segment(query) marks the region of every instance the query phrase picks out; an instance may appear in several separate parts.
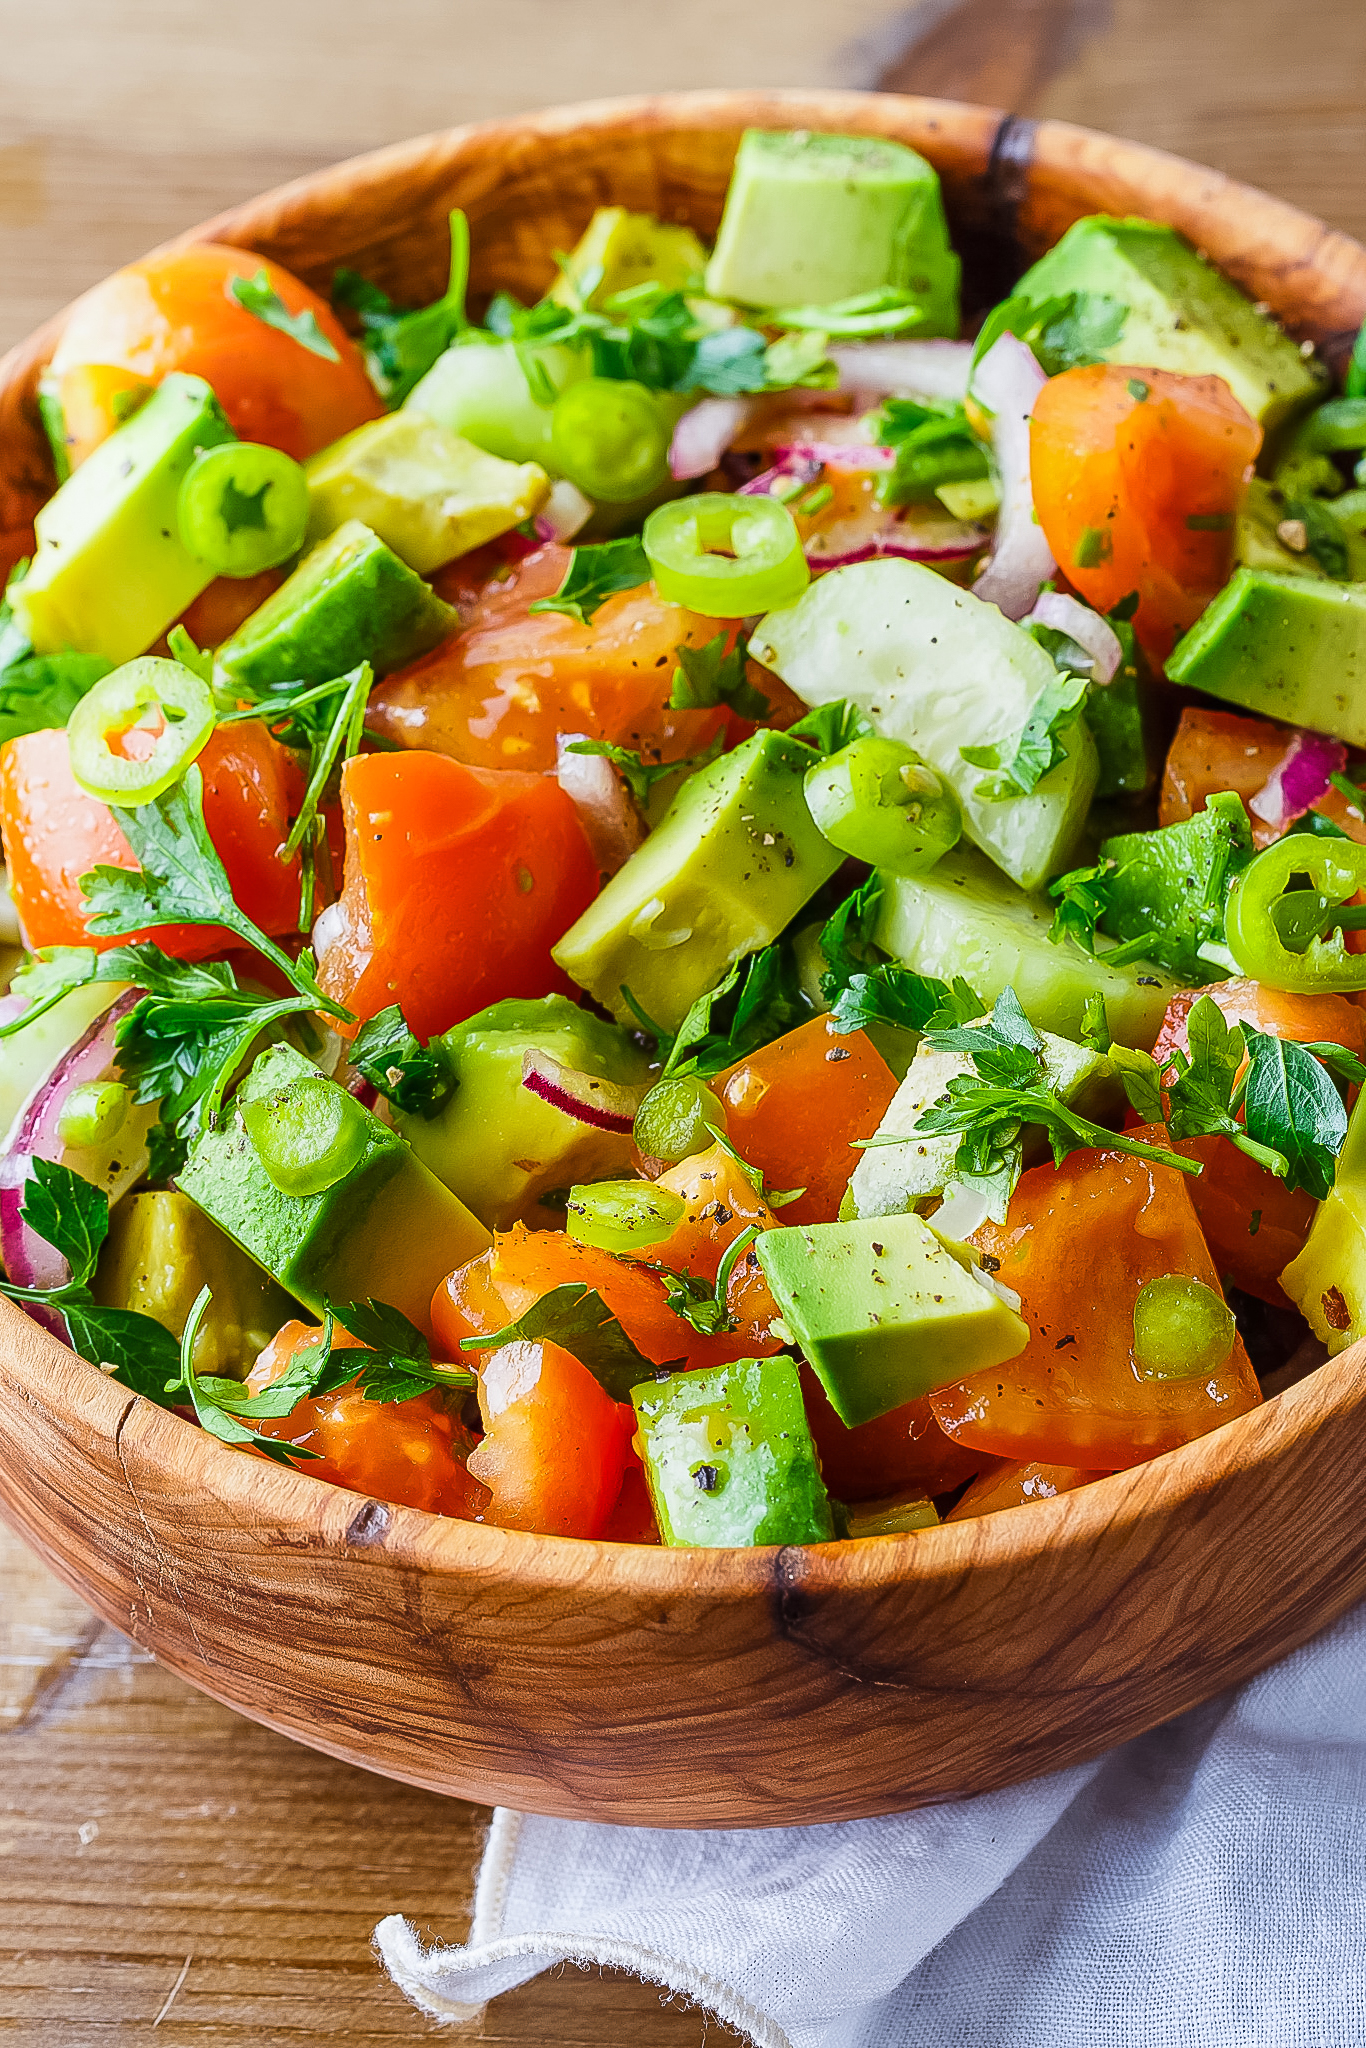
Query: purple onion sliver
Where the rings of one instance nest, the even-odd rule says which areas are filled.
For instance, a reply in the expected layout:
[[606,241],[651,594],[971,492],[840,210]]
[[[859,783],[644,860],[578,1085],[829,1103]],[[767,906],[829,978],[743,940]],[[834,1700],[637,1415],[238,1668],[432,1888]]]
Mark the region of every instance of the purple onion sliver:
[[634,1109],[610,1108],[604,1103],[592,1100],[585,1089],[574,1085],[592,1081],[600,1093],[617,1097],[622,1093],[614,1085],[567,1069],[552,1059],[529,1050],[524,1056],[522,1087],[579,1123],[621,1135],[630,1135],[634,1124]]
[[943,339],[937,340],[854,343],[835,346],[828,351],[839,372],[839,390],[879,396],[903,392],[961,402],[967,394],[974,344]]
[[1263,787],[1248,800],[1248,809],[1274,832],[1283,832],[1326,794],[1331,785],[1331,776],[1344,770],[1348,751],[1343,743],[1299,727],[1292,733],[1286,753]]
[[687,481],[706,475],[716,467],[732,442],[748,421],[754,409],[754,399],[746,397],[707,397],[681,416],[675,428],[669,451],[669,470],[676,480]]
[[1109,622],[1098,612],[1069,595],[1059,592],[1042,592],[1024,623],[1041,623],[1065,634],[1093,658],[1092,680],[1100,684],[1109,684],[1122,662],[1122,647]]
[[1021,620],[1035,608],[1043,584],[1053,576],[1058,564],[1034,515],[1030,461],[1030,420],[1035,401],[1047,380],[1031,350],[1015,336],[1003,332],[976,368],[974,390],[995,415],[994,448],[1002,484],[1002,500],[991,561],[973,586],[975,596],[995,604],[1008,619]]

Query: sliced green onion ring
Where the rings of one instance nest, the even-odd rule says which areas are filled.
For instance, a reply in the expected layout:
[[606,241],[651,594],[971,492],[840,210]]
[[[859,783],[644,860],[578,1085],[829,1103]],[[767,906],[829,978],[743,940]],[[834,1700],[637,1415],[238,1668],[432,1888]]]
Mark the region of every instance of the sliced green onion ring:
[[178,662],[145,655],[126,664],[98,682],[76,706],[66,726],[74,779],[87,793],[110,805],[133,807],[149,803],[175,783],[203,749],[215,726],[215,705],[208,684]]
[[711,617],[738,618],[791,605],[810,582],[810,571],[791,511],[775,498],[724,493],[707,493],[659,506],[645,521],[642,540],[659,596]]
[[188,551],[219,575],[237,579],[254,576],[287,560],[302,547],[309,519],[310,497],[304,469],[281,450],[261,444],[229,441],[199,453],[180,484],[177,513],[181,540]]

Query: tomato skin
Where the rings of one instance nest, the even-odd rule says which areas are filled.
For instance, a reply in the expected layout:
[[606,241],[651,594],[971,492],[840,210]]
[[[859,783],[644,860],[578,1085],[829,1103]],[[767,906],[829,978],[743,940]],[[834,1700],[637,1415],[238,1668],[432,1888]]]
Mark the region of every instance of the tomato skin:
[[[440,1395],[422,1394],[404,1402],[371,1402],[353,1383],[338,1392],[300,1402],[288,1417],[253,1425],[262,1434],[312,1450],[321,1456],[302,1462],[299,1469],[315,1477],[377,1499],[466,1520],[481,1519],[488,1502],[487,1490],[468,1474],[464,1460],[478,1441],[449,1411]],[[248,1382],[253,1394],[279,1376],[299,1348],[319,1336],[319,1328],[296,1321],[285,1325],[258,1359]],[[338,1326],[334,1330],[334,1349],[354,1348],[358,1341]]]
[[[1019,1293],[1032,1338],[1020,1356],[930,1394],[939,1425],[960,1442],[1016,1462],[1038,1461],[1096,1471],[1122,1470],[1194,1438],[1258,1404],[1262,1397],[1240,1338],[1218,1372],[1196,1379],[1161,1381],[1140,1379],[1133,1364],[1132,1306],[1146,1281],[1174,1273],[1196,1277],[1218,1292],[1221,1284],[1195,1216],[1187,1177],[1170,1168],[1120,1154],[1084,1151],[1023,1174],[1004,1225],[984,1224],[970,1240],[984,1253],[999,1260],[998,1279]],[[1165,1128],[1151,1125],[1130,1135],[1165,1146]]]
[[[301,461],[382,412],[360,354],[327,303],[287,270],[252,251],[203,242],[150,255],[104,279],[74,305],[47,372],[64,405],[70,392],[72,419],[81,435],[69,451],[74,467],[119,424],[112,401],[129,379],[92,379],[89,366],[112,366],[155,384],[172,370],[197,375],[210,384],[239,438],[275,446]],[[311,311],[339,360],[330,362],[282,331],[269,326],[237,302],[229,290],[234,277],[254,278],[262,270],[290,314]]]
[[[572,731],[642,751],[647,761],[677,760],[703,750],[722,729],[733,745],[755,728],[723,707],[704,710],[669,708],[679,644],[698,649],[724,631],[733,642],[736,623],[705,617],[659,599],[650,585],[609,598],[584,625],[561,613],[530,614],[531,602],[554,594],[569,567],[571,549],[549,544],[528,555],[474,601],[466,628],[418,661],[382,680],[371,698],[368,719],[372,729],[404,746],[430,748],[472,765],[490,768],[554,769],[557,733]],[[751,678],[769,680],[752,664]]]
[[994,1462],[976,1478],[944,1520],[948,1522],[964,1521],[1073,1491],[1107,1475],[1100,1471],[1038,1462],[1016,1463]]
[[927,1396],[850,1429],[838,1418],[813,1370],[804,1362],[800,1369],[804,1402],[826,1485],[834,1497],[850,1503],[923,1493],[928,1499],[951,1491],[992,1462],[984,1453],[956,1442],[941,1429]]
[[470,768],[441,754],[416,752],[363,754],[346,762],[341,787],[347,839],[341,925],[319,961],[319,985],[364,1020],[397,1001],[415,1033],[426,1039],[502,998],[579,993],[551,962],[550,949],[597,894],[599,871],[573,803],[554,780],[540,774]]
[[872,1136],[896,1091],[897,1082],[865,1032],[839,1033],[824,1016],[814,1018],[718,1075],[710,1085],[726,1107],[728,1137],[741,1156],[764,1173],[766,1186],[779,1190],[804,1187],[801,1198],[783,1206],[780,1221],[785,1224],[833,1222],[858,1158],[852,1141]]
[[603,1535],[620,1495],[635,1421],[633,1408],[612,1401],[589,1371],[567,1351],[550,1342],[507,1344],[485,1361],[480,1377],[480,1403],[487,1433],[470,1458],[469,1470],[492,1494],[484,1519],[498,1526],[543,1534],[592,1538]]
[[1031,468],[1036,515],[1065,577],[1090,604],[1105,612],[1133,591],[1140,595],[1134,630],[1146,653],[1158,664],[1227,581],[1233,565],[1234,521],[1263,435],[1220,377],[1189,377],[1163,370],[1096,364],[1072,368],[1044,384],[1031,418]]
[[[87,945],[102,951],[147,937],[180,959],[200,959],[241,942],[219,928],[176,925],[118,937],[97,937],[86,930],[80,878],[98,863],[135,869],[137,862],[112,810],[82,790],[72,776],[66,731],[53,729],[18,736],[0,748],[0,829],[16,909],[30,946]],[[237,904],[270,936],[295,930],[299,903],[298,860],[283,863],[277,857],[304,786],[295,759],[256,721],[216,728],[200,756],[206,825],[229,878]]]

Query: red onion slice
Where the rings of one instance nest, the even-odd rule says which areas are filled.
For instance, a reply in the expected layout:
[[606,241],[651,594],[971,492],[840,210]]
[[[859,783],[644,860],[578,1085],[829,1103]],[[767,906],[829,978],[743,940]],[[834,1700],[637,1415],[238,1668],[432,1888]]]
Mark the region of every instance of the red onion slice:
[[895,466],[895,449],[870,442],[808,442],[780,446],[774,450],[775,466],[782,474],[796,474],[810,469],[813,475],[823,467],[855,473],[885,473]]
[[[132,1107],[121,1133],[98,1155],[69,1152],[57,1127],[69,1091],[78,1084],[115,1078],[115,1036],[118,1023],[135,1006],[144,992],[131,987],[97,1018],[36,1088],[12,1132],[0,1162],[0,1258],[10,1279],[19,1286],[46,1288],[61,1286],[71,1276],[66,1260],[28,1225],[20,1211],[35,1157],[73,1165],[103,1189],[112,1204],[147,1168],[146,1131],[156,1114],[155,1106]],[[65,1327],[57,1311],[31,1306],[33,1318],[65,1340]]]
[[839,389],[870,397],[903,393],[960,402],[966,397],[974,344],[944,340],[929,340],[838,345],[828,351],[839,372]]
[[1092,659],[1091,680],[1098,684],[1109,684],[1122,662],[1122,646],[1108,621],[1091,607],[1062,592],[1043,592],[1023,624],[1040,623],[1065,634],[1086,652]]
[[545,503],[535,516],[534,523],[537,538],[543,542],[567,543],[585,526],[594,513],[594,503],[568,479],[560,479],[554,482]]
[[573,745],[590,737],[583,734],[558,734],[556,779],[575,805],[601,875],[615,875],[646,837],[646,828],[619,775],[605,756],[571,752]]
[[625,1136],[632,1134],[636,1112],[649,1084],[631,1088],[566,1067],[549,1055],[531,1048],[523,1053],[522,1087],[568,1116],[587,1126]]
[[1343,743],[1306,729],[1297,728],[1291,734],[1287,751],[1262,788],[1248,800],[1248,809],[1275,833],[1283,833],[1327,793],[1332,775],[1345,769],[1348,751]]
[[755,401],[750,397],[711,397],[703,399],[680,418],[674,430],[669,453],[670,472],[676,480],[687,481],[706,475],[718,465],[723,455],[754,413]]
[[[870,495],[866,504],[823,520],[807,536],[803,547],[814,574],[888,556],[942,567],[980,556],[988,538],[984,528],[954,519],[939,506],[885,507]],[[795,480],[804,487],[816,481],[825,469],[866,474],[885,472],[894,462],[894,451],[874,445],[829,447],[825,444],[796,444],[779,450],[777,464],[742,488],[740,494],[769,495],[777,485]]]
[[1030,417],[1038,395],[1047,380],[1031,350],[1013,334],[1002,334],[978,365],[973,380],[973,392],[995,416],[993,444],[1003,490],[991,561],[973,586],[975,595],[996,605],[1007,618],[1019,621],[1031,612],[1039,599],[1041,586],[1053,575],[1057,563],[1034,513],[1030,461]]

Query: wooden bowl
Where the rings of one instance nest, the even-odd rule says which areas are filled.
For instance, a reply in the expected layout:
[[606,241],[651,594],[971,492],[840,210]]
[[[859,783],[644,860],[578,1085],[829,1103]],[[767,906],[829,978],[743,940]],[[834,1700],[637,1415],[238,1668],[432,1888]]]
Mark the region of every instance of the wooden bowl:
[[[910,1535],[801,1549],[661,1550],[527,1536],[396,1509],[239,1454],[120,1388],[0,1302],[0,1507],[57,1571],[105,1617],[184,1677],[242,1712],[336,1756],[432,1789],[563,1815],[682,1828],[801,1823],[874,1815],[999,1787],[1084,1759],[1195,1704],[1311,1637],[1366,1592],[1366,1344],[1199,1442],[1070,1495],[1020,1510]],[[453,131],[380,152],[288,186],[194,231],[272,255],[324,290],[343,261],[413,301],[443,288],[447,209],[462,204],[474,231],[474,288],[537,295],[597,204],[616,201],[715,230],[739,130],[750,124],[880,132],[912,144],[936,162],[976,298],[991,299],[1077,216],[1100,209],[1173,221],[1298,334],[1338,359],[1366,311],[1366,250],[1287,205],[1189,163],[1063,124],[1035,125],[951,102],[845,93],[695,93],[575,108]],[[21,529],[53,486],[34,406],[34,381],[61,328],[61,315],[0,364],[0,528]]]

